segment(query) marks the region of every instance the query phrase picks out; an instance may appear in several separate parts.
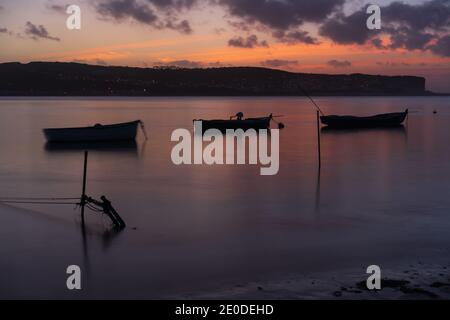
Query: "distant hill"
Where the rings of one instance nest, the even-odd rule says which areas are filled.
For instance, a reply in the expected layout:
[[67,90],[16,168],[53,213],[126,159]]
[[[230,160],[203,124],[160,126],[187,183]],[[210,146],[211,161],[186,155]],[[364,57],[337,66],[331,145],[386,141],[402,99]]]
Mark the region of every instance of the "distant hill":
[[303,96],[302,88],[311,95],[340,95],[357,96],[380,95],[426,95],[433,94],[425,90],[425,78],[410,76],[384,76],[359,74],[343,75],[333,75],[294,73],[272,69],[248,67],[212,68],[202,69],[158,68],[144,68],[99,66],[76,63],[36,62],[25,64],[13,62],[0,64],[0,96],[259,96]]

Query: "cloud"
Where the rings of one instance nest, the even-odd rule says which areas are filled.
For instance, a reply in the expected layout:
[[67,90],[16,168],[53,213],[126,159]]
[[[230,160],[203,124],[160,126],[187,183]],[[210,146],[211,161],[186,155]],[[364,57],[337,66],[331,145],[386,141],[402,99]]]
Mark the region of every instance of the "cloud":
[[424,49],[429,42],[434,38],[433,34],[420,31],[413,30],[409,28],[405,27],[397,27],[399,28],[388,29],[390,34],[390,38],[391,44],[387,47],[392,49],[403,48],[408,49],[406,50]]
[[298,65],[298,60],[286,60],[274,59],[272,60],[267,60],[263,61],[260,63],[262,66],[274,68],[287,67],[294,66]]
[[351,62],[346,60],[342,61],[336,60],[331,60],[327,62],[327,65],[331,66],[335,68],[345,68],[353,66]]
[[378,66],[388,67],[393,68],[399,68],[410,67],[419,68],[417,67],[424,68],[434,68],[441,67],[446,64],[443,64],[439,62],[435,62],[425,63],[426,62],[415,63],[400,61],[378,61],[374,63]]
[[[181,16],[190,10],[212,6],[217,6],[226,12],[227,21],[234,31],[243,32],[246,36],[239,34],[227,41],[229,46],[244,48],[268,47],[267,41],[255,41],[255,32],[263,32],[271,35],[275,41],[291,45],[298,44],[316,45],[327,39],[341,45],[369,45],[377,48],[391,50],[401,49],[412,50],[429,50],[437,55],[449,56],[443,40],[450,33],[450,0],[425,0],[410,2],[395,0],[383,1],[386,5],[382,6],[382,30],[370,30],[365,26],[369,16],[366,12],[367,6],[361,6],[366,0],[200,0],[94,0],[96,11],[102,18],[120,22],[132,21],[150,26],[156,29],[170,29],[185,34],[190,34],[194,31],[188,18]],[[318,27],[318,34],[307,32],[312,25]],[[62,6],[54,5],[56,10],[60,10]]]
[[197,2],[197,0],[147,0],[148,2],[153,4],[154,5],[159,8],[174,10],[189,9],[193,7]]
[[105,0],[96,4],[96,11],[103,18],[108,18],[117,22],[132,21],[147,25],[157,29],[170,29],[175,30],[183,34],[188,34],[192,33],[192,29],[188,20],[184,19],[180,21],[178,17],[179,13],[183,10],[192,8],[197,2],[197,0],[148,0],[144,1],[134,0]]
[[305,22],[321,22],[345,2],[345,0],[285,0],[281,1],[277,0],[217,0],[216,2],[226,8],[232,16],[240,18],[251,24],[258,23],[271,28],[285,30],[302,25]]
[[49,3],[47,3],[46,6],[47,9],[58,13],[61,14],[66,14],[66,10],[68,5],[64,5]]
[[367,14],[362,10],[354,13],[349,16],[345,16],[341,13],[328,20],[320,27],[319,32],[320,35],[328,38],[339,44],[364,44],[369,38],[373,31],[366,28]]
[[447,36],[442,37],[434,44],[429,47],[430,50],[434,53],[440,56],[446,57],[450,57],[450,35],[445,35]]
[[186,68],[200,68],[204,65],[200,62],[193,61],[187,60],[176,60],[174,61],[167,62],[161,63],[155,63],[155,66],[165,66],[169,67]]
[[441,30],[446,27],[449,28],[450,10],[450,0],[432,0],[416,6],[407,4],[402,2],[394,2],[383,8],[382,9],[382,19],[391,22],[397,22],[418,30],[427,28],[431,28]]
[[112,0],[104,2],[97,4],[97,12],[104,16],[108,16],[113,18],[118,21],[129,19],[133,19],[141,23],[148,24],[153,24],[157,22],[158,18],[153,11],[148,6],[139,3],[135,0]]
[[153,66],[159,68],[173,68],[171,67],[180,68],[185,68],[189,69],[196,68],[216,68],[229,67],[233,66],[231,64],[223,63],[219,61],[213,62],[203,62],[187,60],[173,60],[175,61],[159,62],[153,63]]
[[108,66],[108,64],[105,60],[99,59],[93,59],[89,60],[81,59],[75,59],[71,61],[75,63],[88,64],[92,64],[102,66]]
[[207,67],[218,68],[228,67],[232,67],[234,65],[227,63],[225,63],[218,61],[214,62],[210,62],[206,64]]
[[166,27],[170,29],[176,30],[184,34],[188,34],[192,33],[192,29],[189,22],[186,20],[184,20],[178,23],[169,21],[166,23]]
[[[362,45],[368,43],[378,48],[389,49],[424,50],[430,49],[433,52],[442,55],[449,56],[445,49],[445,42],[440,40],[446,38],[450,30],[450,0],[431,0],[418,5],[414,5],[400,2],[394,2],[381,8],[382,20],[382,30],[369,30],[366,26],[367,15],[365,7],[346,16],[342,13],[338,13],[324,22],[319,29],[319,34],[330,39],[339,44],[357,44]],[[390,40],[385,45],[380,38],[383,34]],[[429,46],[433,41],[441,44],[436,46]]]
[[249,48],[249,49],[257,47],[269,47],[268,43],[264,40],[263,41],[259,41],[257,36],[255,35],[251,35],[245,38],[241,37],[237,37],[233,38],[228,41],[228,45],[232,47],[245,48]]
[[97,59],[93,62],[95,62],[95,64],[103,66],[107,66],[108,64],[107,62],[101,59]]
[[42,25],[38,25],[38,26],[34,24],[29,21],[28,20],[25,26],[25,34],[29,36],[34,40],[45,39],[56,41],[60,41],[60,38],[51,36],[49,34],[45,27]]
[[273,36],[281,42],[288,44],[296,44],[300,43],[309,44],[318,44],[319,42],[317,39],[310,36],[308,32],[304,31],[295,31],[285,32],[280,30],[275,32],[274,31]]

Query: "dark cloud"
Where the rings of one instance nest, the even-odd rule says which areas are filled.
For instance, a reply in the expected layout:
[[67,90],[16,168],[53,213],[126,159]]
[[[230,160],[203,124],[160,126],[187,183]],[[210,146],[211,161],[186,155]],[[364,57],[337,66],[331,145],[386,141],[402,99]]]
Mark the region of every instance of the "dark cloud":
[[125,20],[130,18],[135,20],[141,23],[148,24],[155,24],[158,20],[158,18],[151,8],[145,5],[137,2],[136,0],[112,0],[104,2],[97,4],[97,12],[104,16],[111,17],[119,21]]
[[35,40],[44,39],[46,39],[56,41],[60,41],[60,38],[51,36],[43,25],[35,25],[29,21],[26,23],[25,30],[25,34]]
[[418,30],[421,29],[430,28],[438,30],[449,27],[450,11],[450,0],[432,0],[416,6],[400,2],[394,2],[383,8],[382,9],[382,19],[391,22],[396,22]]
[[267,60],[263,61],[260,63],[262,66],[274,68],[287,67],[294,66],[298,65],[298,60],[286,60],[274,59],[272,60]]
[[282,0],[216,0],[217,3],[227,8],[231,15],[236,17],[245,19],[249,24],[258,23],[272,28],[286,30],[293,27],[297,27],[305,22],[320,22],[326,18],[345,2],[345,0]]
[[268,47],[268,43],[264,40],[263,41],[259,41],[257,36],[255,35],[251,35],[245,38],[243,37],[238,37],[231,39],[228,41],[228,45],[232,47],[245,48],[249,48],[249,49],[257,47]]
[[309,35],[309,33],[305,31],[295,31],[285,32],[280,30],[273,32],[273,36],[281,42],[289,44],[296,44],[300,43],[311,44],[317,44],[319,43],[317,39]]
[[376,47],[376,48],[380,48],[381,49],[386,48],[385,45],[384,45],[382,40],[378,38],[375,38],[371,40],[372,45]]
[[[370,43],[377,48],[390,49],[424,50],[429,49],[435,53],[437,49],[441,55],[445,55],[446,50],[439,50],[446,43],[440,39],[445,39],[450,31],[450,0],[431,0],[418,5],[414,5],[400,2],[394,2],[386,6],[381,8],[382,22],[382,30],[369,30],[366,26],[367,16],[365,7],[347,16],[341,13],[339,13],[330,18],[320,26],[319,33],[321,36],[329,38],[339,44],[363,44]],[[380,35],[386,35],[389,39],[389,44],[383,44]],[[438,47],[429,46],[434,41],[440,44]]]
[[352,64],[351,62],[346,60],[342,61],[336,60],[331,60],[327,62],[327,65],[331,66],[335,68],[346,68],[352,66]]
[[156,7],[168,10],[174,10],[189,9],[193,7],[197,2],[197,0],[147,0],[147,3],[148,2],[156,6]]
[[[95,0],[97,12],[104,18],[120,21],[134,21],[151,26],[156,29],[172,29],[186,35],[193,32],[190,22],[181,15],[190,10],[207,5],[216,5],[226,10],[228,23],[234,30],[246,34],[237,36],[229,40],[228,45],[242,48],[267,47],[267,41],[259,41],[253,33],[264,32],[272,35],[275,41],[290,44],[300,43],[313,45],[321,43],[316,35],[308,33],[303,25],[308,22],[317,25],[319,29],[318,36],[325,39],[330,39],[336,43],[366,45],[384,49],[429,50],[436,54],[448,56],[445,40],[450,31],[450,0],[428,0],[420,4],[396,1],[381,7],[382,19],[382,30],[369,30],[366,26],[368,15],[366,11],[367,6],[356,8],[362,1],[339,0],[180,0]],[[344,4],[346,4],[346,12],[353,10],[350,14],[344,14]],[[53,5],[57,12],[63,6]],[[383,43],[382,39],[389,39]]]
[[189,21],[184,19],[180,21],[178,17],[179,12],[184,9],[190,9],[196,4],[197,0],[147,0],[143,1],[135,0],[105,0],[96,4],[96,11],[104,18],[111,18],[116,21],[120,22],[128,20],[134,21],[151,26],[157,29],[162,29],[166,28],[178,31],[184,34],[190,34],[192,31]]
[[390,39],[391,43],[388,47],[392,49],[403,48],[408,49],[406,50],[424,49],[429,41],[435,38],[433,34],[420,31],[417,31],[407,27],[397,27],[399,28],[386,29],[390,35]]
[[180,22],[174,22],[168,21],[165,26],[167,28],[179,31],[179,32],[184,34],[188,34],[192,33],[192,29],[189,22],[186,20],[184,20]]
[[450,57],[450,35],[445,35],[447,36],[442,37],[434,44],[429,47],[430,50],[434,53],[440,56],[446,57]]
[[341,44],[364,44],[374,32],[366,27],[366,23],[368,16],[364,10],[361,10],[354,13],[349,16],[345,16],[342,14],[338,14],[324,23],[319,30],[320,35],[331,39],[335,42]]

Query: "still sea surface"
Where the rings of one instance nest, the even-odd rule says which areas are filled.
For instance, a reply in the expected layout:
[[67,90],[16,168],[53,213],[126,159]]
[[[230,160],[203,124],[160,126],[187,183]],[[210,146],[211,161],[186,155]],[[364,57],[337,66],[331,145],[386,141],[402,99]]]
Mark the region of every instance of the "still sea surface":
[[[305,275],[312,272],[338,272],[350,268],[360,269],[364,278],[367,265],[376,264],[386,269],[397,263],[438,262],[450,254],[450,97],[379,97],[345,98],[316,98],[324,113],[366,115],[410,109],[410,115],[405,128],[331,132],[322,130],[322,167],[319,173],[317,157],[316,112],[311,102],[302,98],[0,98],[0,197],[78,197],[81,193],[83,148],[52,148],[46,145],[41,128],[105,124],[140,119],[145,122],[149,138],[146,142],[140,133],[136,143],[118,148],[98,148],[90,151],[87,193],[97,198],[105,194],[126,222],[128,227],[121,233],[110,232],[110,223],[106,217],[87,211],[87,230],[82,234],[79,210],[73,205],[0,205],[0,298],[167,298],[195,292],[212,291],[252,282]],[[196,166],[175,166],[171,160],[171,132],[178,128],[192,129],[192,118],[226,118],[240,111],[249,117],[279,114],[286,127],[280,134],[280,170],[276,176],[260,176],[260,165]],[[66,286],[66,267],[74,263],[82,268],[82,291],[67,291]]]

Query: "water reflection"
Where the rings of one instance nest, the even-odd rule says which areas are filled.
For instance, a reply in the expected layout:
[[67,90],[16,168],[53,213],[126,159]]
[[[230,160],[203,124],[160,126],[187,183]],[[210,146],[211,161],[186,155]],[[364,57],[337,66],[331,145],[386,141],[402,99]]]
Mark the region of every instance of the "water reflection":
[[[48,152],[59,152],[86,151],[95,151],[109,153],[109,152],[120,153],[128,154],[138,156],[138,147],[136,141],[132,140],[132,141],[103,142],[67,142],[69,143],[47,142],[45,145],[45,150]],[[145,147],[145,142],[143,144]]]
[[[298,99],[232,99],[182,98],[169,100],[149,99],[142,100],[68,101],[64,108],[59,101],[16,102],[14,107],[0,107],[0,144],[4,152],[0,158],[0,193],[7,195],[45,195],[78,196],[81,190],[82,168],[82,151],[72,152],[68,147],[44,149],[41,127],[70,126],[72,122],[91,122],[94,117],[113,123],[131,115],[153,124],[147,150],[106,148],[102,146],[90,155],[87,192],[95,197],[105,194],[112,199],[129,225],[137,226],[139,231],[127,230],[121,233],[111,231],[99,215],[88,215],[84,236],[79,224],[79,212],[51,207],[38,210],[63,223],[55,223],[39,214],[22,215],[1,213],[4,228],[0,234],[2,242],[0,270],[7,285],[0,296],[11,297],[20,282],[23,286],[16,296],[71,298],[73,293],[64,290],[64,269],[69,264],[89,265],[92,287],[82,291],[88,298],[163,298],[175,293],[252,282],[258,277],[270,279],[282,273],[296,273],[352,267],[373,260],[374,251],[366,248],[380,248],[376,257],[380,264],[388,263],[395,254],[405,260],[449,245],[449,222],[445,217],[450,205],[447,194],[450,178],[449,154],[448,99],[388,98],[324,98],[320,100],[327,112],[344,113],[375,113],[388,112],[406,104],[411,108],[423,108],[422,114],[411,114],[408,127],[349,131],[322,130],[322,170],[317,170],[317,131],[314,113],[309,103]],[[210,118],[243,110],[255,113],[273,111],[275,104],[279,112],[287,115],[288,127],[280,133],[280,172],[274,176],[261,176],[257,165],[227,166],[188,165],[176,166],[170,159],[174,144],[170,139],[174,128],[187,128],[198,114]],[[431,108],[443,109],[439,117],[431,116]],[[36,268],[44,272],[36,278]],[[143,148],[140,140],[136,149]],[[191,131],[191,143],[195,141]],[[60,273],[63,279],[55,278]]]
[[81,222],[80,227],[82,239],[82,250],[83,266],[86,273],[89,277],[91,268],[90,263],[90,256],[89,243],[90,241],[89,236],[91,236],[96,240],[101,240],[103,251],[106,252],[112,245],[114,239],[116,239],[123,230],[119,230],[113,226],[105,227],[101,230],[96,230],[92,228],[89,228],[85,222]]
[[386,132],[396,134],[394,133],[402,134],[406,134],[407,131],[403,125],[399,125],[399,126],[388,127],[376,128],[375,127],[371,128],[338,128],[330,127],[326,126],[321,128],[321,133],[326,134],[346,134],[363,133],[367,133]]
[[315,213],[318,215],[320,212],[320,194],[321,188],[320,184],[321,180],[321,168],[320,166],[318,167],[316,184],[315,201]]

